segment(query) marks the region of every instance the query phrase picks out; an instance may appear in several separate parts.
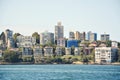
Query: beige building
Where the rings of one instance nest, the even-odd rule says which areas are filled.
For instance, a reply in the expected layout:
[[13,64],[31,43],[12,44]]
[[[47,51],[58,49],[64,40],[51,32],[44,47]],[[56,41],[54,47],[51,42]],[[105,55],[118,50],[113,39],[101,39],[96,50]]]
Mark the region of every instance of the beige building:
[[51,47],[45,47],[44,50],[44,56],[48,56],[49,58],[49,56],[53,56],[53,48]]
[[96,47],[95,50],[95,63],[110,63],[115,61],[117,56],[116,56],[118,52],[118,49],[117,48],[107,47]]
[[65,54],[67,55],[71,55],[71,48],[65,48]]
[[75,47],[74,54],[75,55],[80,55],[80,48],[79,47]]
[[75,34],[75,40],[80,40],[80,33],[81,32],[77,31],[73,34]]

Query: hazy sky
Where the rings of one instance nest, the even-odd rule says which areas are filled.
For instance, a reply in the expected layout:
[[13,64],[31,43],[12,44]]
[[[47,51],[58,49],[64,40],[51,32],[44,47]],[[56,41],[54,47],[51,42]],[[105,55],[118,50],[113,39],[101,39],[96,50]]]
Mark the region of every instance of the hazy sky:
[[98,39],[100,39],[100,34],[104,33],[105,32],[110,34],[110,36],[111,40],[115,40],[120,41],[120,0],[0,0],[0,33],[3,31],[8,28],[14,31],[15,32],[13,33],[18,32],[24,35],[30,35],[34,32],[36,32],[40,33],[46,30],[51,31],[49,32],[54,32],[54,26],[58,23],[56,22],[61,21],[64,28],[65,36],[69,37],[68,36],[69,31],[78,31],[82,32],[84,31],[89,32],[87,31],[97,32],[98,34]]

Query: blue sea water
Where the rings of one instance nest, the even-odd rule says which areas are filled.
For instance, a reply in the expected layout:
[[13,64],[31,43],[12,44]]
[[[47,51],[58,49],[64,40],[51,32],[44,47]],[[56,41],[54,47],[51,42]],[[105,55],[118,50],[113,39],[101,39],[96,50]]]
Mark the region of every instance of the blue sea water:
[[0,80],[120,80],[120,66],[106,65],[72,65],[74,64],[69,65],[65,65],[61,64],[63,65],[0,65]]

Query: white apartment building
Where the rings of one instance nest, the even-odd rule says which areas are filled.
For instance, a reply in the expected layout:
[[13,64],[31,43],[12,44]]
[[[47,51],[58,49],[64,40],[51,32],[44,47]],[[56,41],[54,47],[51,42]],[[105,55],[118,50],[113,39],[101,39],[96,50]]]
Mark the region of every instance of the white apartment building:
[[35,45],[36,43],[36,38],[31,36],[23,36],[21,35],[17,37],[17,46],[20,47],[31,47]]
[[116,59],[116,57],[118,50],[117,48],[107,47],[96,47],[95,50],[95,63],[110,63],[115,61]]

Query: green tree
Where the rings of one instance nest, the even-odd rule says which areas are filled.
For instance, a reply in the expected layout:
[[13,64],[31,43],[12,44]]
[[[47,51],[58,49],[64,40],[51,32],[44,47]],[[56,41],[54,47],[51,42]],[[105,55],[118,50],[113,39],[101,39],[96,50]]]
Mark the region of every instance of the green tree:
[[0,36],[0,40],[3,40],[3,43],[7,42],[5,40],[5,35],[3,31]]
[[118,51],[118,62],[120,62],[120,48]]
[[18,52],[7,50],[5,52],[4,50],[3,57],[6,62],[14,62],[12,63],[16,62],[19,62],[20,58],[19,60],[19,54],[16,53]]
[[109,41],[106,41],[106,45],[107,47],[111,47],[111,40],[107,40]]
[[16,45],[17,41],[17,36],[18,36],[22,35],[19,33],[15,33],[13,36],[13,37],[15,43],[15,47],[17,47],[17,43]]
[[34,32],[32,35],[32,37],[35,37],[36,39],[36,43],[39,44],[40,44],[40,34],[39,36],[38,32]]

